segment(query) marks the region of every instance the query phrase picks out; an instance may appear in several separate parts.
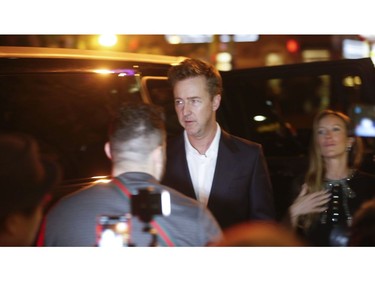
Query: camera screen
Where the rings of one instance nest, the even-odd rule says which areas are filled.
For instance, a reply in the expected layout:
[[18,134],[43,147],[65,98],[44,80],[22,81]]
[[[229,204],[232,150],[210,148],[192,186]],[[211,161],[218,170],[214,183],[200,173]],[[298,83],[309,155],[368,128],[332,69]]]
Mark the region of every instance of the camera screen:
[[125,247],[130,245],[130,236],[131,226],[130,215],[122,215],[116,216],[100,215],[97,219],[97,247]]
[[363,137],[375,137],[375,105],[369,105],[357,104],[352,107],[349,115],[353,121],[354,126],[353,131],[356,136]]

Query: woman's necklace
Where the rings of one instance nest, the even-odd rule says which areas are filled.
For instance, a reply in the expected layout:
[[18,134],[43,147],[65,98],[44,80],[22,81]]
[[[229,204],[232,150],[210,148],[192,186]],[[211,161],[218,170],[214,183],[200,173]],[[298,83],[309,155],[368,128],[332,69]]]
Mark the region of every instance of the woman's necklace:
[[331,193],[331,199],[328,205],[327,210],[322,213],[321,219],[321,223],[325,224],[327,223],[335,225],[340,224],[345,224],[350,227],[352,218],[348,205],[348,199],[354,198],[356,196],[355,192],[351,189],[349,184],[355,173],[355,170],[351,170],[348,177],[341,179],[337,180],[333,180],[325,179],[323,182],[323,188]]

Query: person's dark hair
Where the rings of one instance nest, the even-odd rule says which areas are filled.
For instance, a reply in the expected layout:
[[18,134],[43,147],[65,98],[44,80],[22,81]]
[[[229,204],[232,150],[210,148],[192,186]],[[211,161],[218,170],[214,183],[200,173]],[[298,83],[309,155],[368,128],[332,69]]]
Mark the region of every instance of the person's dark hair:
[[358,211],[354,214],[351,229],[350,237],[349,242],[349,246],[375,246],[375,198],[371,199],[373,200],[369,200],[363,203]]
[[222,79],[220,74],[218,70],[212,65],[205,62],[201,60],[195,59],[187,59],[178,65],[174,66],[169,69],[168,75],[168,79],[171,86],[174,87],[177,82],[190,78],[201,76],[205,77],[207,81],[207,89],[210,94],[211,99],[216,95],[222,95]]
[[165,120],[165,116],[162,108],[156,105],[141,103],[124,103],[121,107],[117,114],[113,119],[110,127],[109,138],[113,160],[114,162],[132,158],[130,154],[147,155],[156,147],[162,145],[166,137]]
[[[42,203],[42,199],[41,201],[37,203],[32,206],[19,209],[12,211],[12,213],[16,213],[21,214],[25,217],[31,217],[37,209],[38,208],[40,203]],[[0,232],[1,232],[5,231],[6,227],[6,221],[11,213],[6,214],[0,215]]]
[[0,189],[1,193],[0,208],[0,230],[4,230],[4,223],[9,215],[15,213],[20,213],[26,216],[32,214],[35,209],[48,197],[53,187],[57,186],[61,179],[62,174],[61,169],[58,163],[41,155],[37,141],[30,135],[19,133],[4,133],[0,135]]

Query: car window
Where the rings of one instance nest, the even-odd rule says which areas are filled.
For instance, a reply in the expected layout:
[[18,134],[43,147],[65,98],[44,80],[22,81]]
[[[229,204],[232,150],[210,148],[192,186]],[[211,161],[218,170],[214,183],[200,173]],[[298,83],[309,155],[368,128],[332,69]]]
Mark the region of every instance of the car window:
[[[297,147],[307,148],[309,143],[313,118],[322,109],[329,108],[342,111],[348,115],[351,105],[359,102],[366,103],[375,103],[375,95],[373,94],[375,73],[373,64],[367,60],[361,60],[355,61],[348,60],[343,61],[324,63],[308,63],[296,65],[247,69],[236,71],[222,72],[223,78],[224,93],[222,105],[219,111],[219,116],[224,127],[229,131],[242,137],[262,143],[266,154],[271,155],[299,153]],[[291,139],[284,136],[296,135]],[[297,141],[300,145],[295,146],[293,141]]]
[[36,73],[32,74],[16,74],[0,75],[0,131],[20,131],[32,134],[36,137],[41,145],[42,152],[57,159],[63,166],[65,179],[88,177],[95,175],[108,175],[110,171],[110,164],[104,153],[104,144],[107,139],[107,127],[113,112],[124,101],[132,101],[141,99],[139,92],[139,84],[135,76],[122,76],[111,74],[85,73]]
[[277,106],[275,101],[281,94],[281,88],[276,88],[274,84],[275,80],[259,79],[250,79],[241,75],[239,76],[224,77],[223,81],[224,91],[221,105],[218,111],[218,120],[222,127],[233,134],[262,144],[266,156],[297,155],[305,152],[305,147],[300,144],[294,135],[295,133],[294,129],[288,121],[280,113],[281,108]]

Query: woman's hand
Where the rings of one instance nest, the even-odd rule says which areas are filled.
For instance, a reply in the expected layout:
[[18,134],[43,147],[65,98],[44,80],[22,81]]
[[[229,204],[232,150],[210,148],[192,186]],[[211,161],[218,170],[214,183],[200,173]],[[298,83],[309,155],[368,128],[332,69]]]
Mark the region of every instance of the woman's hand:
[[301,192],[293,203],[289,208],[289,212],[291,220],[292,226],[296,227],[298,217],[305,214],[321,212],[325,211],[327,208],[326,204],[330,199],[330,193],[325,190],[319,191],[312,193],[307,194],[308,188],[306,184],[303,184]]

